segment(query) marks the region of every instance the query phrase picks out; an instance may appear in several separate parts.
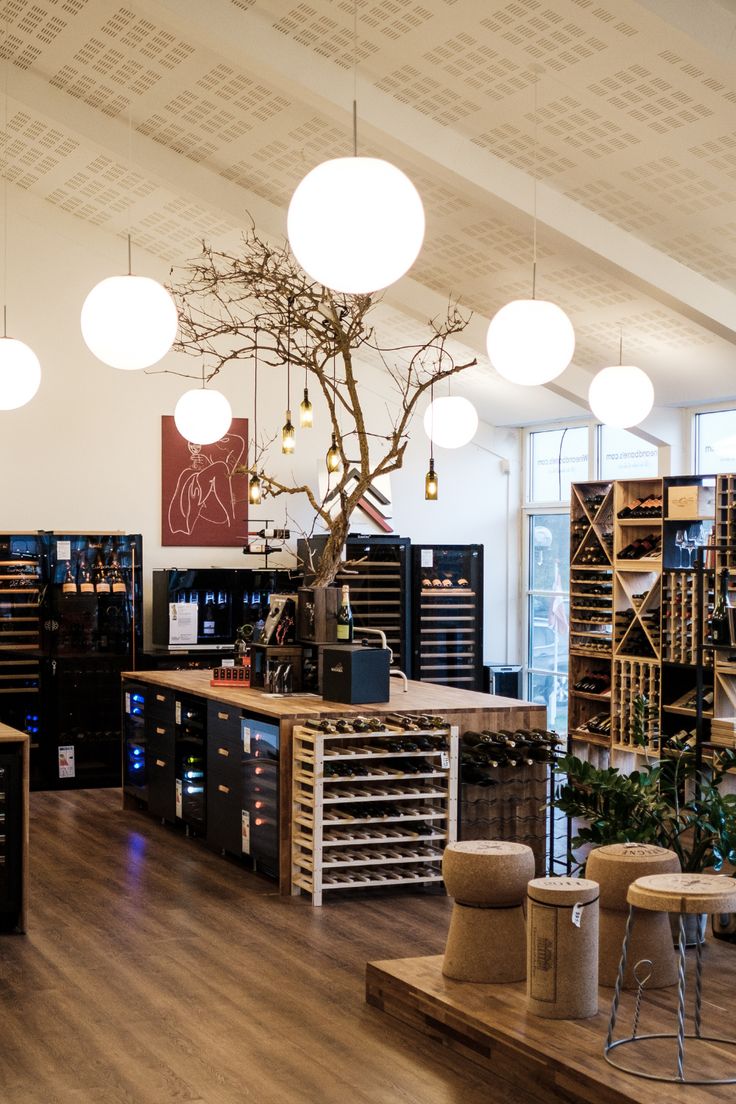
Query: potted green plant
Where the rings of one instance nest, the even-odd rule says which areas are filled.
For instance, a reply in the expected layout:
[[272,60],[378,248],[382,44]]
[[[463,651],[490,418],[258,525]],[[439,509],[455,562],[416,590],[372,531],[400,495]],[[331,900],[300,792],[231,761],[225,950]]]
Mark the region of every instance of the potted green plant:
[[699,772],[699,786],[695,785],[695,756],[691,749],[683,748],[667,755],[657,764],[649,763],[627,775],[612,767],[602,769],[571,755],[560,760],[558,770],[567,777],[556,789],[553,805],[575,820],[582,820],[571,843],[573,854],[585,845],[597,846],[617,842],[648,842],[670,849],[677,854],[684,872],[698,872],[708,869],[720,870],[726,862],[736,866],[736,794],[722,793],[719,787],[726,771],[736,766],[736,752],[730,749],[722,751],[714,762],[704,761]]

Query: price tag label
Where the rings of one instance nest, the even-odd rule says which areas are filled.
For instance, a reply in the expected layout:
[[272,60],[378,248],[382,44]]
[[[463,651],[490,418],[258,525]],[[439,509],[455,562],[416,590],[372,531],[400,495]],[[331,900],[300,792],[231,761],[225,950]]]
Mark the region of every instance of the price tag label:
[[221,660],[221,667],[225,668],[230,667],[235,667],[235,661],[233,658],[227,659],[228,658]]
[[182,706],[181,701],[177,700],[175,703],[175,725],[181,725],[182,721]]
[[440,762],[441,768],[445,770],[449,769],[450,765],[450,760],[449,755],[447,751],[442,751],[441,753]]
[[125,712],[130,715],[131,709],[131,699],[130,692],[125,692]]
[[250,825],[250,813],[245,810],[241,810],[241,843],[243,854],[250,854],[251,848]]
[[175,808],[176,817],[181,818],[183,815],[183,795],[182,782],[180,779],[176,779]]
[[244,717],[241,721],[241,730],[243,751],[246,753],[250,753],[251,749],[251,730],[249,724]]
[[571,915],[572,924],[580,929],[584,904],[577,902],[573,907]]
[[62,561],[67,561],[71,560],[71,540],[57,540],[56,549],[57,560]]
[[423,548],[420,553],[421,561],[421,568],[429,568],[433,566],[433,550],[430,548]]

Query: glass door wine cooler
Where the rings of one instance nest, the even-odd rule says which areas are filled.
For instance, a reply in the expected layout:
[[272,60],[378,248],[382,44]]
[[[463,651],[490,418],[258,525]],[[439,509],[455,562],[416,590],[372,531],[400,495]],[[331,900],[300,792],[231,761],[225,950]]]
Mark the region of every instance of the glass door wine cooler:
[[483,547],[479,545],[412,545],[413,615],[413,664],[414,678],[480,692],[483,688]]

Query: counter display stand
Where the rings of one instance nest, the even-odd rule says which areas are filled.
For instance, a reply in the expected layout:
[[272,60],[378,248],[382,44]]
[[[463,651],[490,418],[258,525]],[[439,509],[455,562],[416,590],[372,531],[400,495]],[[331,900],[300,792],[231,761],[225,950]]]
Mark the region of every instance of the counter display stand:
[[379,885],[423,885],[442,882],[441,863],[444,846],[457,838],[457,795],[458,730],[455,726],[417,731],[389,724],[377,731],[324,731],[299,725],[293,730],[292,893],[308,892],[315,906],[321,905],[323,892]]

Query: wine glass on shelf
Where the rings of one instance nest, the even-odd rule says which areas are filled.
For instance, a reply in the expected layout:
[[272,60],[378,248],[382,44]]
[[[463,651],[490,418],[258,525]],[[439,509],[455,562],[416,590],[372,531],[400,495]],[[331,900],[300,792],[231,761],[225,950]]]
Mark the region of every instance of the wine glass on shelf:
[[688,555],[688,568],[691,569],[693,565],[692,560],[693,554],[699,546],[698,533],[692,529],[687,532],[684,548]]
[[682,569],[683,565],[683,549],[686,543],[687,537],[687,531],[683,529],[678,529],[675,534],[675,544],[679,552],[679,561],[677,566]]

